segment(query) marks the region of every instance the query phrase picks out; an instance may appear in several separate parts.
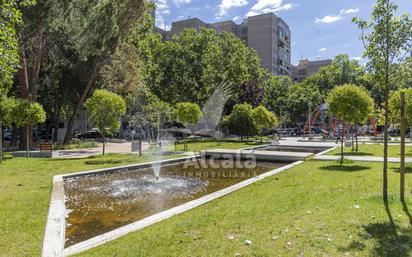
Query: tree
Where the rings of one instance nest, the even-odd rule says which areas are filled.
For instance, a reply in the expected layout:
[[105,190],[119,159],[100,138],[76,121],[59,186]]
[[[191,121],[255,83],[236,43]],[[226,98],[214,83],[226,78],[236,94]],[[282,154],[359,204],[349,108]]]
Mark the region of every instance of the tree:
[[263,133],[263,129],[267,129],[272,128],[277,125],[277,120],[275,115],[271,112],[267,110],[264,106],[258,106],[258,107],[252,110],[251,116],[253,121],[256,128],[261,134],[261,142],[263,141],[262,139]]
[[2,163],[3,147],[3,126],[6,125],[11,125],[13,122],[13,118],[12,113],[15,108],[17,103],[15,99],[13,98],[2,97],[0,96],[0,145],[0,163]]
[[0,51],[0,96],[6,96],[6,94],[12,84],[14,75],[16,71],[19,60],[18,47],[17,27],[22,23],[22,17],[21,8],[27,6],[34,4],[35,0],[26,0],[22,1],[12,0],[5,0],[0,3]]
[[304,122],[307,117],[307,112],[310,105],[313,109],[319,106],[324,102],[325,96],[321,93],[321,89],[316,85],[308,83],[305,79],[305,81],[293,85],[289,88],[287,101],[285,107],[286,107],[291,121],[300,122]]
[[125,102],[122,97],[114,93],[110,92],[106,90],[99,89],[94,91],[93,95],[86,101],[85,106],[91,115],[91,119],[94,125],[98,127],[103,138],[103,156],[105,153],[105,145],[106,137],[107,133],[114,132],[120,128],[120,120],[121,116],[125,114],[126,110],[126,106]]
[[369,115],[373,110],[373,101],[366,90],[364,88],[356,86],[352,84],[347,84],[342,86],[336,87],[329,93],[327,100],[328,108],[330,112],[343,122],[343,126],[341,136],[341,159],[340,163],[342,166],[344,157],[343,155],[344,129],[346,124],[347,125],[361,124],[367,121]]
[[[25,99],[18,99],[11,113],[13,122],[17,127],[24,127],[28,130],[32,130],[32,128],[35,124],[44,123],[46,119],[46,114],[42,106],[38,103],[33,103]],[[28,138],[26,140],[26,157],[29,158],[29,149],[30,147]],[[32,134],[32,131],[26,131],[26,136]]]
[[252,117],[252,106],[248,104],[238,104],[235,105],[231,114],[225,117],[224,122],[225,126],[229,128],[230,132],[241,136],[242,141],[244,136],[248,136],[256,134],[257,129],[256,129],[254,121]]
[[264,93],[263,98],[262,104],[272,112],[274,113],[283,120],[288,117],[288,90],[292,85],[292,81],[290,77],[284,76],[274,76],[270,75],[270,76],[263,84]]
[[224,81],[231,85],[238,90],[239,85],[245,82],[251,81],[259,79],[261,75],[260,60],[256,52],[245,45],[241,40],[231,33],[224,32],[219,34],[214,29],[203,29],[199,32],[193,29],[187,29],[178,35],[174,35],[170,41],[163,41],[161,35],[156,33],[148,36],[140,44],[141,57],[143,64],[144,83],[149,87],[151,91],[163,101],[173,104],[180,102],[192,102],[203,105],[213,93],[218,86]]
[[370,20],[368,21],[356,18],[353,20],[362,31],[362,39],[364,43],[365,50],[363,55],[368,61],[366,65],[367,70],[372,73],[378,90],[383,94],[383,107],[385,115],[384,138],[384,154],[383,177],[383,199],[386,204],[388,200],[388,194],[387,190],[388,182],[387,172],[388,168],[388,139],[389,117],[389,93],[397,86],[396,75],[398,70],[396,64],[402,63],[412,47],[412,21],[407,13],[396,18],[395,15],[398,8],[397,4],[389,0],[377,0],[377,2],[373,7]]
[[146,8],[146,1],[138,1],[132,0],[120,1],[78,0],[72,0],[68,1],[59,1],[55,3],[53,11],[59,14],[60,19],[55,22],[56,26],[53,30],[58,31],[67,36],[68,46],[74,55],[72,66],[75,70],[79,71],[82,76],[78,77],[80,81],[81,88],[68,122],[67,132],[65,136],[65,143],[70,142],[74,121],[87,96],[94,85],[95,81],[103,66],[108,63],[122,41],[130,35],[138,25]]
[[[187,102],[182,102],[184,103],[180,103],[176,104],[175,110],[175,114],[178,121],[182,122],[185,126],[189,125],[193,125],[197,123],[200,119],[202,117],[202,113],[198,104]],[[186,140],[185,140],[185,144],[184,149],[187,150],[187,144]],[[186,139],[186,132],[185,134],[185,139]]]

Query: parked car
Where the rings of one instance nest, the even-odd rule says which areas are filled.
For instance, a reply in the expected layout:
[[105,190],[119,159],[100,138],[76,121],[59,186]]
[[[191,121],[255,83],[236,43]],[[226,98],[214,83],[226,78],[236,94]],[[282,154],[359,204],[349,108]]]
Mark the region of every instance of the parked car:
[[10,141],[12,137],[12,131],[10,130],[5,130],[3,133],[3,137],[5,141]]
[[83,133],[78,134],[77,133],[76,138],[81,140],[90,139],[102,139],[103,137],[99,131],[94,130],[90,130]]

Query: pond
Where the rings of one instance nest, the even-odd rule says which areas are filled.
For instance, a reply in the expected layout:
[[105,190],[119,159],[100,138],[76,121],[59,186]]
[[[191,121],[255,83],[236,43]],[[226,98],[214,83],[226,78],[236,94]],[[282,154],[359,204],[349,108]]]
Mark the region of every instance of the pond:
[[155,214],[169,209],[211,193],[215,192],[245,180],[286,165],[289,163],[258,162],[246,164],[245,161],[239,162],[226,160],[196,161],[192,161],[166,165],[161,167],[161,177],[157,180],[151,168],[122,171],[77,177],[65,179],[64,187],[65,193],[65,202],[68,213],[66,220],[66,237],[65,248],[72,245]]

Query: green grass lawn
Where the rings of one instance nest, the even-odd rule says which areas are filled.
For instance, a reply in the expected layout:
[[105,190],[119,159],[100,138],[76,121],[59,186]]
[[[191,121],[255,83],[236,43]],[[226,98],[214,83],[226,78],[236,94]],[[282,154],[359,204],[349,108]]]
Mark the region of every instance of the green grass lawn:
[[81,142],[69,144],[70,145],[58,144],[54,144],[53,147],[54,150],[67,150],[76,149],[95,148],[101,146],[101,143],[99,143],[92,141],[89,142],[85,141],[86,142]]
[[[356,151],[352,152],[352,147],[345,147],[344,150],[344,154],[346,155],[361,156],[383,156],[383,144],[359,144],[359,149],[357,153]],[[398,145],[389,145],[388,148],[388,156],[392,157],[396,157],[400,156],[400,146]],[[408,157],[412,157],[412,146],[406,146],[406,156]],[[328,155],[340,155],[340,148],[338,148],[333,151],[328,153],[326,154]]]
[[90,170],[107,167],[150,161],[147,157],[138,157],[135,155],[119,155],[111,154],[104,156],[97,156],[84,159],[66,160],[42,159],[8,158],[0,167],[0,256],[8,256],[12,257],[23,256],[38,256],[40,255],[51,190],[52,186],[52,176],[54,175],[86,170]]
[[[213,149],[238,149],[257,146],[262,144],[259,142],[248,141],[243,142],[229,141],[223,141],[220,143],[216,141],[199,141],[197,142],[189,142],[188,145],[188,151],[198,152],[202,150]],[[176,150],[179,151],[183,151],[184,147],[184,143],[181,141],[177,143],[176,144]]]
[[[154,225],[78,255],[85,256],[234,256],[238,253],[242,256],[356,256],[412,256],[412,218],[410,212],[405,210],[397,198],[399,176],[395,164],[390,164],[389,181],[390,200],[389,205],[390,219],[381,199],[381,163],[348,163],[341,167],[335,162],[307,161],[302,165],[280,174],[276,175],[190,211]],[[407,206],[412,213],[412,174],[406,174]],[[245,240],[251,240],[253,245],[245,245]],[[229,240],[228,236],[234,236],[234,240]]]

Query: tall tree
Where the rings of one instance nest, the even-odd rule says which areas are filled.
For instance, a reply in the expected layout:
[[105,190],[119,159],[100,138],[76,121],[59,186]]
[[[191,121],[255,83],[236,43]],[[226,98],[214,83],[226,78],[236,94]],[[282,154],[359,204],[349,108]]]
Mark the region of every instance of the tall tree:
[[82,68],[84,76],[81,77],[81,89],[80,94],[71,114],[68,123],[67,132],[65,136],[65,143],[69,142],[71,138],[74,121],[87,96],[94,85],[97,76],[104,65],[108,63],[123,39],[127,37],[131,31],[135,28],[142,17],[145,9],[145,1],[139,1],[131,0],[121,1],[77,0],[72,0],[68,1],[60,1],[54,5],[54,11],[60,14],[61,19],[57,22],[54,30],[61,31],[68,36],[67,43],[76,57],[76,62],[73,66]]
[[22,1],[12,0],[3,0],[0,4],[0,68],[0,96],[5,96],[7,92],[12,84],[14,75],[17,69],[19,59],[18,50],[18,43],[17,28],[22,22],[22,17],[21,8],[29,6],[36,2],[33,0],[26,0]]
[[288,117],[288,90],[292,85],[292,81],[290,77],[284,76],[270,76],[263,84],[264,93],[263,98],[262,104],[272,112],[276,114],[281,121],[286,121]]
[[395,16],[398,8],[397,4],[389,0],[377,0],[377,2],[373,7],[370,20],[368,21],[356,18],[353,20],[359,27],[362,31],[362,39],[364,43],[365,49],[363,56],[368,59],[366,66],[369,71],[373,74],[376,85],[379,90],[383,95],[383,104],[385,124],[384,129],[384,151],[383,180],[383,198],[386,204],[388,200],[388,194],[387,190],[388,182],[387,174],[388,166],[388,139],[389,117],[389,93],[398,86],[396,80],[397,64],[402,63],[412,48],[412,21],[407,13],[398,17]]
[[249,81],[258,80],[261,75],[260,61],[255,51],[249,48],[238,38],[230,33],[224,33],[218,34],[215,30],[209,29],[203,29],[199,33],[192,29],[187,29],[183,32],[173,36],[172,40],[168,41],[163,41],[160,35],[156,33],[148,36],[140,45],[142,59],[144,63],[144,80],[146,85],[162,100],[173,104],[179,102],[193,102],[201,105],[207,101],[217,87],[224,81],[230,84],[237,89],[241,83]]

